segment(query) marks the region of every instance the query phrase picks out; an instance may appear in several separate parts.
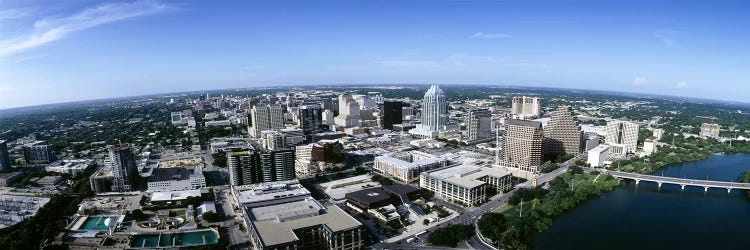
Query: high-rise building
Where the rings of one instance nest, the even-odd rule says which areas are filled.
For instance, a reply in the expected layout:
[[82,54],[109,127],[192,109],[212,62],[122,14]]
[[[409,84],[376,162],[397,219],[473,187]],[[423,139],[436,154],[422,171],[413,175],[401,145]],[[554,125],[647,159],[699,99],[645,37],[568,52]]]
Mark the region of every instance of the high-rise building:
[[440,131],[444,131],[446,127],[448,112],[448,107],[445,93],[436,85],[432,85],[425,94],[422,104],[421,117],[422,123],[418,125],[413,129],[408,132],[410,133],[425,138],[436,138]]
[[491,112],[487,109],[473,109],[468,112],[466,118],[465,122],[466,128],[466,139],[470,141],[478,140],[487,139],[492,137],[491,128]]
[[402,114],[404,103],[400,101],[384,101],[382,107],[382,128],[392,130],[394,124],[399,124],[403,123]]
[[338,116],[336,116],[334,120],[336,125],[343,127],[350,127],[358,125],[360,118],[360,107],[356,100],[353,98],[351,94],[346,93],[340,95],[338,102],[339,111]]
[[295,178],[295,154],[294,150],[288,149],[283,149],[279,150],[271,150],[263,152],[257,151],[227,152],[227,159],[230,175],[230,185],[246,185],[255,183],[290,180]]
[[425,94],[422,105],[422,126],[430,131],[439,131],[443,129],[446,123],[448,112],[446,94],[436,85],[432,85]]
[[303,130],[304,134],[312,134],[317,133],[321,131],[322,119],[322,114],[321,109],[319,105],[304,105],[298,107],[298,126]]
[[263,145],[265,149],[270,150],[284,149],[288,147],[286,140],[286,135],[278,131],[272,130],[267,130],[262,132],[262,136],[261,137]]
[[5,140],[0,140],[0,171],[11,167],[11,163],[10,158],[8,153],[7,144]]
[[619,144],[623,144],[626,148],[623,152],[635,152],[637,149],[637,145],[639,133],[639,125],[636,123],[628,121],[616,120],[610,120],[607,124],[607,136],[605,139],[605,143],[612,145]]
[[510,119],[505,120],[505,135],[503,143],[503,158],[501,164],[509,168],[516,168],[522,171],[534,173],[538,173],[538,167],[542,162],[542,150],[543,132],[541,122],[533,121]]
[[334,113],[332,110],[326,109],[326,110],[322,112],[322,116],[321,123],[324,125],[334,125]]
[[512,114],[521,119],[524,119],[534,117],[541,117],[541,98],[537,97],[529,97],[524,96],[520,97],[512,97],[512,106],[511,110]]
[[53,149],[53,146],[43,141],[35,141],[30,143],[23,145],[22,150],[23,157],[25,164],[29,165],[48,164],[53,162],[57,159]]
[[112,165],[112,173],[113,177],[112,186],[112,191],[119,192],[123,192],[134,191],[137,187],[135,182],[138,177],[138,173],[135,156],[128,144],[122,144],[120,145],[109,145],[107,146],[109,153],[109,159]]
[[258,138],[262,135],[262,131],[269,130],[276,130],[284,128],[284,121],[283,110],[280,105],[254,105],[250,113],[251,117],[252,125],[249,130],[250,135],[256,138]]
[[711,123],[703,123],[701,126],[700,134],[698,134],[702,137],[707,138],[712,138],[719,139],[720,137],[720,125]]
[[550,121],[544,129],[545,140],[544,141],[544,153],[560,156],[563,155],[578,155],[581,151],[581,145],[582,137],[581,130],[574,116],[572,107],[568,106],[560,106],[552,115]]
[[227,164],[229,172],[230,185],[236,186],[262,182],[262,174],[260,166],[260,155],[253,151],[242,151],[240,152],[227,152]]

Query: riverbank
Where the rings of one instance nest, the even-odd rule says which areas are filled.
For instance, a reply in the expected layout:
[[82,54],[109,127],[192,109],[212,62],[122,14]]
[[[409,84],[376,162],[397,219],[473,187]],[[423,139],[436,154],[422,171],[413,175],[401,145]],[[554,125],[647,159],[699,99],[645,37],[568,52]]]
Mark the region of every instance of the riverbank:
[[500,241],[505,249],[529,249],[530,245],[528,240],[533,233],[544,231],[550,226],[554,217],[590,199],[613,189],[619,185],[619,181],[611,176],[594,171],[586,174],[578,167],[571,167],[570,171],[565,173],[549,182],[549,189],[544,189],[539,187],[532,189],[518,189],[508,202],[511,206],[501,213],[488,213],[478,222],[478,226],[484,237],[496,241]]
[[[504,223],[486,223],[486,227],[480,229],[485,237],[495,241],[500,240],[505,249],[530,249],[532,235],[548,229],[555,217],[598,195],[612,190],[620,186],[620,182],[611,176],[607,175],[597,184],[589,185],[588,182],[594,183],[590,174],[586,174],[574,167],[571,171],[557,178],[549,183],[549,191],[531,190],[525,191],[519,190],[515,199],[519,201],[527,202],[525,211],[517,204],[510,202],[514,206],[501,213],[504,218]],[[742,141],[729,144],[723,144],[715,140],[708,140],[697,138],[683,138],[675,141],[675,145],[660,147],[658,151],[647,157],[619,161],[612,165],[621,171],[651,174],[666,167],[705,160],[716,154],[750,153],[750,143]],[[746,178],[750,183],[750,172]],[[576,188],[582,186],[580,190]],[[570,190],[565,189],[570,186]],[[597,176],[601,175],[597,172]]]
[[[745,239],[750,227],[750,215],[746,212],[750,205],[744,191],[734,190],[730,193],[722,189],[709,189],[707,193],[702,187],[687,187],[683,191],[679,185],[663,185],[659,187],[657,183],[642,182],[637,185],[631,181],[623,181],[617,188],[589,200],[555,217],[550,227],[545,231],[537,232],[529,239],[534,249],[615,249],[683,249],[688,250],[711,249],[747,249]],[[735,180],[750,168],[750,154],[716,154],[705,160],[674,165],[664,168],[657,174],[672,177],[728,181]]]

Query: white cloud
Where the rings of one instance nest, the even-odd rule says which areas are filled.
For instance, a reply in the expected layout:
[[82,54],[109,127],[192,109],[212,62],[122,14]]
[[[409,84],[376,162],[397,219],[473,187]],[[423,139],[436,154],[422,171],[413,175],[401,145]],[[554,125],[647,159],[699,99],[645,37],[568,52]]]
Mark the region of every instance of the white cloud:
[[150,15],[173,9],[173,7],[154,1],[138,1],[134,2],[108,3],[89,8],[70,16],[59,18],[44,18],[34,23],[34,28],[30,35],[21,37],[0,41],[0,58],[20,53],[27,50],[32,49],[63,38],[67,35],[74,32],[84,30],[109,23],[136,17]]
[[18,8],[14,9],[0,10],[0,20],[9,19],[16,19],[21,18],[28,17],[32,15],[34,11],[32,8]]
[[670,48],[678,48],[680,47],[680,43],[675,39],[673,38],[680,32],[673,30],[658,30],[653,32],[653,36],[660,41],[665,47]]
[[474,38],[489,39],[499,39],[510,38],[514,37],[510,34],[504,33],[491,33],[477,32],[470,36]]
[[645,85],[649,81],[648,79],[644,77],[637,76],[633,79],[632,83],[633,85],[640,86]]
[[674,87],[678,89],[682,89],[687,87],[688,86],[687,82],[683,82],[685,81],[676,83]]

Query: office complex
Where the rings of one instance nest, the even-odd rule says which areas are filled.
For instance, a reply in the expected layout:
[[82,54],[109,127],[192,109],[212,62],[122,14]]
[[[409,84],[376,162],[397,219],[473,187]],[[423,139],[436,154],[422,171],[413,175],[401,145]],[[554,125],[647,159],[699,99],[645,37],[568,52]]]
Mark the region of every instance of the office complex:
[[380,173],[394,177],[397,180],[406,183],[411,183],[417,181],[421,172],[446,166],[448,161],[444,158],[435,156],[430,154],[418,151],[409,151],[407,152],[393,153],[375,157],[373,168]]
[[479,140],[488,139],[492,137],[491,126],[491,112],[487,109],[474,109],[468,111],[466,117],[465,121],[466,131],[466,140],[471,141]]
[[258,151],[227,152],[227,164],[229,169],[230,181],[230,185],[245,185],[264,182],[280,181],[285,180],[290,180],[295,178],[295,158],[294,151],[289,149],[284,149],[280,150]]
[[400,124],[403,122],[402,115],[404,103],[400,101],[384,101],[382,105],[382,128],[386,129],[393,130],[393,124]]
[[254,249],[320,249],[343,250],[365,249],[364,240],[366,232],[361,223],[335,205],[324,205],[313,199],[309,191],[300,185],[297,180],[285,181],[232,187],[232,193],[236,203],[240,204],[243,217],[243,224],[247,229]]
[[587,163],[592,167],[599,167],[603,166],[604,161],[607,161],[609,158],[609,154],[610,146],[605,144],[603,144],[595,147],[591,149],[587,152],[588,156],[587,159]]
[[170,167],[166,168],[159,168],[153,169],[147,180],[148,192],[159,192],[172,191],[191,190],[206,187],[206,182],[203,174],[202,167]]
[[505,135],[503,143],[503,149],[501,165],[510,168],[514,168],[533,173],[538,173],[538,167],[542,162],[542,150],[543,132],[541,122],[523,120],[507,119],[505,122]]
[[267,150],[273,150],[284,149],[288,148],[286,134],[280,132],[275,130],[267,130],[261,132],[261,140],[263,147]]
[[712,123],[702,123],[699,136],[706,138],[710,138],[719,139],[720,137],[720,125]]
[[119,192],[124,192],[133,191],[137,189],[135,185],[138,177],[138,173],[135,156],[128,144],[121,144],[119,145],[108,145],[109,159],[112,165],[112,174],[113,178],[112,183],[112,191]]
[[48,164],[54,162],[56,158],[53,148],[53,146],[43,141],[35,141],[33,142],[24,144],[22,147],[22,151],[23,157],[25,164],[30,165]]
[[352,96],[351,94],[346,93],[340,95],[338,101],[339,113],[334,119],[335,125],[342,127],[350,127],[358,125],[360,118],[360,107],[356,100]]
[[610,120],[607,124],[607,135],[604,142],[610,145],[620,144],[625,146],[624,151],[625,153],[630,152],[635,152],[637,149],[637,145],[639,133],[639,125],[633,122],[628,121],[616,120]]
[[552,113],[551,119],[544,129],[544,134],[545,138],[544,143],[544,153],[560,156],[561,155],[575,155],[579,154],[581,150],[582,138],[581,130],[576,120],[573,115],[573,109],[569,106],[562,106]]
[[7,146],[7,142],[4,140],[0,140],[0,170],[8,169],[11,167],[11,163],[9,155]]
[[251,119],[252,125],[249,129],[250,135],[256,138],[258,138],[262,135],[262,131],[271,130],[278,130],[284,128],[284,120],[282,107],[279,105],[255,105],[250,112]]
[[436,85],[432,85],[425,94],[422,103],[421,120],[421,124],[417,125],[414,129],[410,130],[410,133],[425,138],[435,138],[438,134],[438,132],[445,130],[447,121],[448,112],[448,108],[446,96],[442,89],[441,89]]
[[444,199],[467,206],[476,206],[488,199],[487,189],[491,188],[495,190],[499,193],[510,190],[512,184],[511,180],[512,174],[499,168],[492,168],[464,165],[431,171],[421,173],[419,185],[423,188],[428,189]]
[[541,117],[541,98],[537,97],[529,97],[524,96],[520,97],[513,97],[512,102],[511,113],[516,117],[520,119],[525,119],[535,117]]
[[317,133],[321,131],[322,121],[322,111],[319,105],[304,105],[298,107],[298,112],[297,116],[298,122],[298,127],[302,129],[305,135]]

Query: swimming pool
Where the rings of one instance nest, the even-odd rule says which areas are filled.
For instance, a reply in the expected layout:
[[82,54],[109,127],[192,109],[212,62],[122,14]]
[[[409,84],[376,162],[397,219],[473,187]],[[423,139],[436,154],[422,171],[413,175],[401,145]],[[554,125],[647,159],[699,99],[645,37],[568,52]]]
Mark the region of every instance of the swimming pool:
[[186,232],[172,233],[148,234],[141,234],[132,236],[129,244],[131,248],[146,248],[169,247],[179,247],[196,246],[218,244],[219,235],[217,231],[212,229],[206,229],[204,230],[199,230]]

